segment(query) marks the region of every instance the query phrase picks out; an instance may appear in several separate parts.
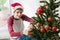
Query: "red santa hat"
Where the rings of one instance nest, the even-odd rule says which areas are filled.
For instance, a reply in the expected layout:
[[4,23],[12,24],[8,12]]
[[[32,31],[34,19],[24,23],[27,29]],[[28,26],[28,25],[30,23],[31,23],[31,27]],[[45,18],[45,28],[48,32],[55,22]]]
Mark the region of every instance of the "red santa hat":
[[19,3],[13,3],[12,5],[11,3],[11,8],[12,6],[15,11],[18,7],[19,8],[23,9],[23,6]]

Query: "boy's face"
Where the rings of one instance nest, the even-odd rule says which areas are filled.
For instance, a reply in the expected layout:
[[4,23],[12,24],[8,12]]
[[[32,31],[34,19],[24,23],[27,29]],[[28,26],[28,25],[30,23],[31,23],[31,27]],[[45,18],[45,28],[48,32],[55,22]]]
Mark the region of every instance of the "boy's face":
[[23,11],[21,10],[16,10],[14,13],[14,18],[19,19],[21,18],[22,14]]

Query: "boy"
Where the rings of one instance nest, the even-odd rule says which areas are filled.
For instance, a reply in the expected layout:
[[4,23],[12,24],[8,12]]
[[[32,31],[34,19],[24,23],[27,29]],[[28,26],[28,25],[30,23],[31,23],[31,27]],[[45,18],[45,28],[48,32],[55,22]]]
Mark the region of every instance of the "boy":
[[23,14],[22,15],[23,9],[23,8],[21,4],[17,3],[14,3],[10,5],[14,8],[13,14],[14,13],[13,15],[8,18],[8,29],[11,39],[12,40],[19,40],[20,36],[24,35],[23,34],[24,25],[23,24],[23,20],[27,21],[31,23],[32,21],[32,19]]

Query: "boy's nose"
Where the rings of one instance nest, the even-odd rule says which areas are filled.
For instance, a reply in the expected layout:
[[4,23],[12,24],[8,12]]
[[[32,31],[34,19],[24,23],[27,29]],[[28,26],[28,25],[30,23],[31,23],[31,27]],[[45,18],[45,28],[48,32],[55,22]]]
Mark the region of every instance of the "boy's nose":
[[17,15],[22,15],[20,13]]

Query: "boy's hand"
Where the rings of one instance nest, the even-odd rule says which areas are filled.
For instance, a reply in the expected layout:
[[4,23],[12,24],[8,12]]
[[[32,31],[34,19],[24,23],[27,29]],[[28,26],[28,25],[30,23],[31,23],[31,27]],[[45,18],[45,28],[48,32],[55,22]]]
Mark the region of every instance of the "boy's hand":
[[28,33],[29,37],[32,37],[33,35],[31,31],[32,31],[33,27],[33,25],[31,23],[29,26]]
[[31,23],[28,28],[32,30],[33,29],[33,25]]
[[28,28],[28,31],[31,31],[33,29],[33,25],[31,23]]
[[27,35],[32,36],[31,32],[33,28],[33,25],[31,23],[27,29],[23,31],[23,34]]

